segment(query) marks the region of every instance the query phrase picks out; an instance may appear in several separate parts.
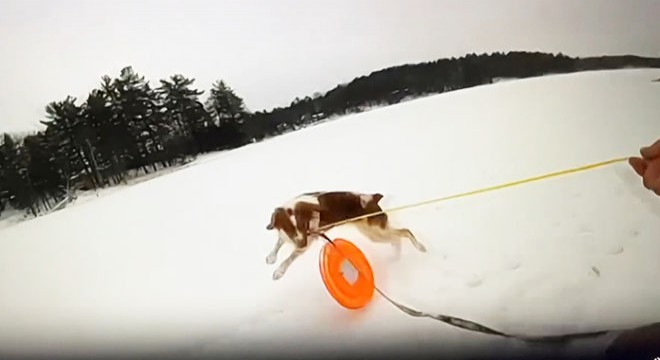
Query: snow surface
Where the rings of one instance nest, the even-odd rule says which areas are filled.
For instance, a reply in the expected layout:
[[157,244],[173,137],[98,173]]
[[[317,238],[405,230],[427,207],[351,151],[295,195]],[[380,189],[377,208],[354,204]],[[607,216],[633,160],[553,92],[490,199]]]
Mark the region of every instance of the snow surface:
[[[318,271],[318,254],[324,243],[318,242],[291,266],[283,279],[272,281],[271,274],[292,248],[285,244],[274,266],[264,261],[276,241],[276,233],[265,230],[273,207],[299,193],[316,190],[353,190],[385,193],[382,205],[389,208],[631,154],[660,136],[660,85],[651,81],[660,75],[659,70],[619,70],[560,75],[505,82],[437,95],[350,116],[206,158],[180,170],[130,186],[121,187],[40,218],[0,228],[0,355],[112,354],[194,356],[239,352],[333,353],[379,348],[393,351],[398,345],[438,346],[449,353],[471,347],[500,354],[510,351],[528,353],[555,351],[560,355],[584,345],[598,354],[612,337],[578,341],[569,346],[528,344],[458,329],[433,320],[408,317],[377,295],[367,308],[357,311],[343,309],[327,294]],[[333,229],[329,236],[349,238],[367,254],[375,271],[377,285],[397,301],[423,311],[463,317],[502,331],[525,335],[546,335],[636,326],[660,320],[660,240],[660,199],[641,187],[641,181],[624,162],[607,167],[477,196],[391,213],[393,223],[410,228],[429,250],[424,255],[405,242],[400,260],[391,246],[370,244],[350,226]]]

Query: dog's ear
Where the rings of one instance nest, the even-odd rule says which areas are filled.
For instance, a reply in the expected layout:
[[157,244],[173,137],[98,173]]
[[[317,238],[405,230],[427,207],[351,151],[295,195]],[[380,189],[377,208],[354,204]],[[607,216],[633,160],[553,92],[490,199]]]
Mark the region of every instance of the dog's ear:
[[265,229],[270,230],[274,229],[277,219],[278,214],[281,210],[281,208],[276,208],[272,213],[270,222]]
[[376,194],[372,194],[373,202],[376,204],[378,204],[380,200],[385,196],[379,193],[374,193]]

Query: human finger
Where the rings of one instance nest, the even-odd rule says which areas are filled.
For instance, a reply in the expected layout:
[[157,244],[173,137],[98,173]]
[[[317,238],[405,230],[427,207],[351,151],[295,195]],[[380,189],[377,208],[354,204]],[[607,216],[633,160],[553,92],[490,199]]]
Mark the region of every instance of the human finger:
[[648,160],[652,160],[656,158],[660,157],[660,139],[657,139],[652,145],[644,147],[640,149],[640,153],[644,159]]

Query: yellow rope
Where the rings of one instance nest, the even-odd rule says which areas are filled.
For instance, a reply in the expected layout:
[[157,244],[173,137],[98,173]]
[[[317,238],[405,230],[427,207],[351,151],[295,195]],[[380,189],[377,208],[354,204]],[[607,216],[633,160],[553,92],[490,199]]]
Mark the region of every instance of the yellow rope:
[[386,213],[391,213],[393,212],[434,203],[483,193],[520,185],[532,182],[561,176],[573,173],[590,170],[600,167],[620,162],[627,161],[629,157],[622,157],[609,160],[551,173],[520,180],[497,185],[448,196],[420,202],[368,214],[352,218],[326,225],[320,228],[319,231],[327,230],[327,229],[348,223]]

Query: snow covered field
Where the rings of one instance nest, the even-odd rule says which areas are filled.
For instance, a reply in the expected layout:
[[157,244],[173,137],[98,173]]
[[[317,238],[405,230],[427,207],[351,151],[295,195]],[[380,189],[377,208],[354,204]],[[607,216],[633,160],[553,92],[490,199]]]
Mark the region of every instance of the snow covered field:
[[[130,186],[118,188],[44,217],[0,228],[0,355],[121,354],[200,356],[237,352],[338,353],[376,349],[394,350],[397,346],[438,347],[449,352],[474,348],[500,355],[509,350],[525,354],[553,351],[560,355],[585,344],[601,352],[612,336],[577,341],[569,346],[528,344],[461,330],[436,321],[409,317],[377,295],[366,309],[351,312],[339,306],[326,292],[318,271],[319,242],[293,264],[282,280],[270,280],[277,265],[267,265],[264,259],[276,241],[276,233],[265,230],[272,208],[298,193],[316,190],[353,190],[384,193],[383,206],[389,208],[631,154],[660,136],[660,87],[658,70],[622,70],[571,74],[505,82],[433,96],[346,117],[232,151],[207,157],[181,170]],[[346,237],[361,247],[372,263],[378,286],[396,300],[420,310],[466,318],[505,332],[526,335],[546,335],[636,326],[660,320],[660,199],[643,189],[640,180],[625,163],[477,196],[391,213],[393,223],[410,228],[429,251],[424,255],[405,242],[401,259],[395,260],[393,247],[370,244],[348,225],[328,232],[331,237]],[[278,265],[292,249],[287,245],[279,253]],[[296,161],[298,168],[292,170],[281,161]]]

